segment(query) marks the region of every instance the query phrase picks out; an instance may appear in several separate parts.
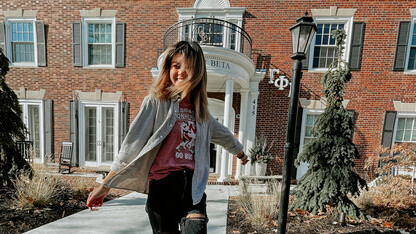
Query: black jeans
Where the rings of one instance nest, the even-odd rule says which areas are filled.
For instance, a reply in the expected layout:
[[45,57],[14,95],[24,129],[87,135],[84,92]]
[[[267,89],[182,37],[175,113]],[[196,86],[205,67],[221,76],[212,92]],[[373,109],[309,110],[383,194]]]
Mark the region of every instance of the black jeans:
[[[148,198],[146,208],[153,231],[154,234],[169,233],[203,234],[207,233],[207,225],[208,219],[206,213],[206,194],[204,194],[200,203],[193,205],[192,198],[192,182],[193,170],[182,170],[180,171],[172,172],[166,177],[160,180],[154,180],[150,181]],[[185,218],[189,214],[201,214],[205,216],[205,218]],[[181,228],[179,229],[179,223]]]

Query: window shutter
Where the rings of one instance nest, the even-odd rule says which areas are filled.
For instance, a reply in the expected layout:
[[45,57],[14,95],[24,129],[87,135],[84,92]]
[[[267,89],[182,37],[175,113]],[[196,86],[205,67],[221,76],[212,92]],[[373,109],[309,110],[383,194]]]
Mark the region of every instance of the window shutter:
[[408,42],[410,23],[409,21],[401,21],[400,23],[399,21],[399,26],[397,39],[395,56],[394,61],[393,71],[404,71],[406,62],[406,54]]
[[310,52],[310,48],[308,48],[305,55],[306,55],[306,58],[301,61],[302,63],[302,70],[308,70],[309,61],[309,57],[310,53],[308,52]]
[[118,67],[124,67],[125,65],[125,42],[124,44],[125,38],[125,23],[118,22],[117,24],[116,22],[116,51],[115,66]]
[[353,27],[352,36],[352,40],[350,53],[349,62],[350,69],[353,71],[357,71],[360,70],[361,66],[362,51],[364,35],[365,27],[365,23],[363,22],[354,22]]
[[4,55],[7,56],[6,53],[6,44],[5,37],[6,39],[5,34],[5,26],[4,21],[0,21],[0,49],[2,49]]
[[82,30],[81,23],[79,22],[74,22],[76,23],[72,23],[72,38],[73,58],[73,66],[76,67],[81,67],[83,62],[82,59]]
[[69,101],[69,126],[70,140],[73,144],[73,150],[72,161],[74,165],[77,164],[79,165],[79,159],[78,155],[79,149],[78,151],[79,146],[78,141],[79,141],[78,136],[78,101],[76,100],[73,100]]
[[45,146],[45,154],[51,157],[50,159],[53,160],[54,150],[54,146],[53,125],[53,101],[50,99],[42,101],[44,102],[44,122],[45,128],[44,126]]
[[129,103],[126,101],[120,103],[120,109],[121,107],[120,113],[121,115],[119,129],[119,146],[120,148],[121,144],[125,137],[129,129],[128,130],[129,116]]
[[46,66],[46,55],[45,36],[44,23],[41,21],[36,21],[36,25],[37,43],[37,50],[38,66]]
[[295,138],[294,145],[292,166],[292,170],[291,175],[292,179],[296,179],[297,169],[294,165],[294,161],[299,153],[300,140],[301,136],[302,119],[303,115],[303,108],[299,107],[297,113]]
[[386,147],[391,148],[393,141],[393,134],[396,117],[397,112],[393,111],[386,111],[385,116],[382,139],[381,143],[383,147]]

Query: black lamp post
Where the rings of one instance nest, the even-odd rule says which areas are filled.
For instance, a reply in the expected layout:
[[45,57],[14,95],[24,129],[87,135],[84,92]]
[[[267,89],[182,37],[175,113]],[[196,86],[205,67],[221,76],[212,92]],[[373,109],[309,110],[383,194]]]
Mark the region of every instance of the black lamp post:
[[278,219],[278,229],[280,234],[286,233],[286,229],[288,206],[289,194],[290,190],[291,170],[293,159],[293,154],[295,135],[299,93],[300,81],[302,74],[301,70],[302,64],[301,60],[306,58],[306,52],[309,47],[313,37],[317,29],[316,25],[313,21],[312,17],[308,16],[306,11],[305,15],[297,20],[295,25],[290,28],[292,36],[292,46],[293,54],[291,57],[294,61],[292,72],[292,76],[290,100],[288,121],[287,134],[284,155],[283,173],[279,214]]

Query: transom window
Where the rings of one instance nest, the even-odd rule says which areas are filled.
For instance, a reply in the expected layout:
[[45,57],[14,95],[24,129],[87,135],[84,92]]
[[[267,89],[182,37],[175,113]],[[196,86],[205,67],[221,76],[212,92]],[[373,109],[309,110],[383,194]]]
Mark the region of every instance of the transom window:
[[415,122],[416,118],[412,118],[404,117],[402,118],[398,118],[395,141],[398,142],[416,142],[416,127]]
[[88,65],[97,65],[101,64],[112,65],[112,23],[92,23],[88,25]]
[[12,53],[12,63],[29,62],[34,62],[34,29],[33,22],[12,22],[11,25],[12,41],[11,39]]
[[338,29],[344,29],[344,23],[318,23],[317,26],[317,30],[315,38],[315,45],[313,55],[313,68],[328,68],[332,62],[336,61],[336,47],[335,40],[332,36],[332,31]]

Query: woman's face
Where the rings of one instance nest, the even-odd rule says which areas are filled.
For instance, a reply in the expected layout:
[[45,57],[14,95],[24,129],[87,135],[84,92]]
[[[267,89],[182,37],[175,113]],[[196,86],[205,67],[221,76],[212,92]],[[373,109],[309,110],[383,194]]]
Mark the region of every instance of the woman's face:
[[184,56],[178,53],[173,56],[171,63],[170,72],[170,79],[173,85],[175,86],[179,85],[184,82],[191,78],[192,75],[190,70],[186,67],[186,62]]

